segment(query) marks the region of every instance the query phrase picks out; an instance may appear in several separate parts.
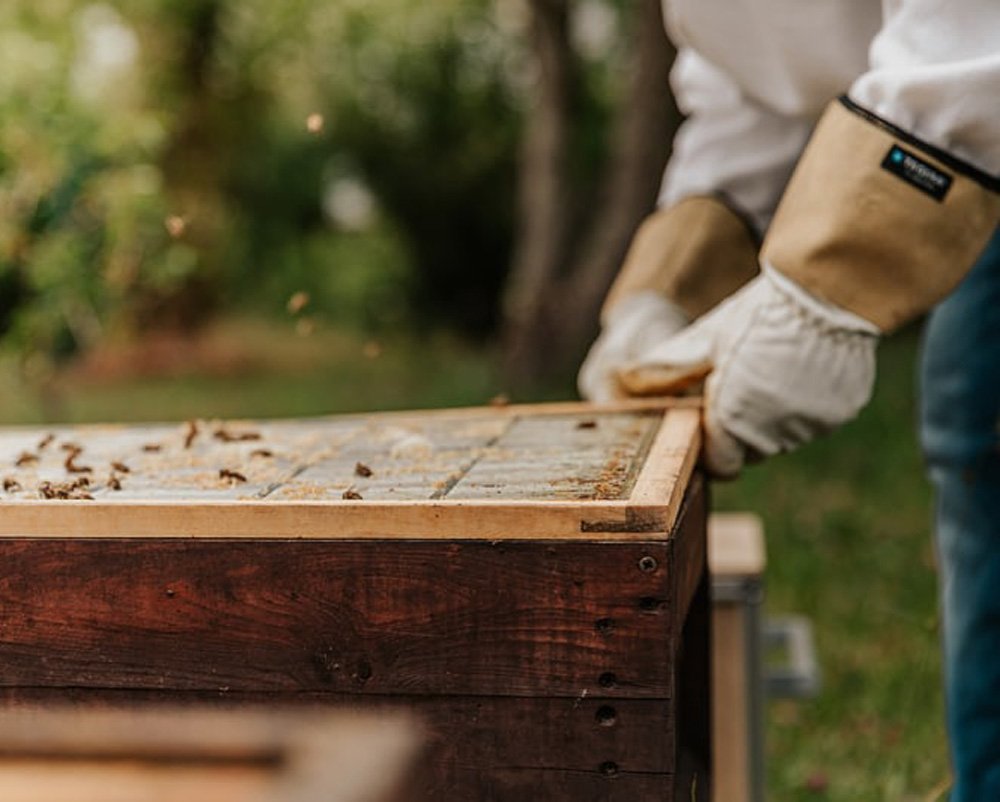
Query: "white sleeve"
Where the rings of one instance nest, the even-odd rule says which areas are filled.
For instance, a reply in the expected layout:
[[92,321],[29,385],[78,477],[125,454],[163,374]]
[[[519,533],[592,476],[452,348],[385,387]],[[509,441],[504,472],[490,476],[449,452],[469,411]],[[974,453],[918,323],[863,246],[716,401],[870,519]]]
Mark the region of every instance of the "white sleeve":
[[993,178],[1000,176],[1000,0],[884,0],[886,18],[882,29],[871,45],[869,70],[855,81],[849,93],[850,100],[888,123],[930,145],[964,161]]
[[660,206],[671,205],[693,195],[717,195],[750,220],[761,233],[766,230],[782,192],[815,122],[814,118],[785,116],[767,108],[747,95],[725,72],[691,49],[681,48],[671,75],[671,82],[678,105],[687,118],[678,131],[660,195]]

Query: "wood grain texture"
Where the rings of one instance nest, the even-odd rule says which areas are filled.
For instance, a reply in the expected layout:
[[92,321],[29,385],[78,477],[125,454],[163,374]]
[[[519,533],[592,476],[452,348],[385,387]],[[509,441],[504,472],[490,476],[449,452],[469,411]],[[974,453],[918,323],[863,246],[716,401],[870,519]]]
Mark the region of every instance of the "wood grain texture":
[[676,409],[667,412],[639,474],[629,500],[633,516],[664,522],[671,526],[677,519],[677,514],[699,455],[701,443],[700,412],[696,409]]
[[65,538],[67,534],[88,539],[129,538],[252,538],[266,540],[308,539],[313,540],[350,539],[390,540],[408,538],[431,540],[511,540],[532,539],[645,540],[652,533],[669,531],[669,520],[645,515],[641,521],[632,516],[626,501],[604,502],[430,501],[370,502],[366,501],[292,502],[221,501],[206,503],[183,501],[112,501],[105,503],[72,500],[53,502],[11,502],[0,507],[0,538]]
[[[538,542],[481,543],[253,541],[0,540],[0,685],[259,690],[335,690],[359,693],[545,695],[573,697],[598,691],[600,675],[612,671],[618,679],[611,695],[662,698],[670,694],[672,635],[671,566],[667,543],[610,544]],[[657,570],[646,573],[638,565],[647,556],[657,560]]]
[[[439,802],[470,799],[518,802],[528,799],[556,802],[668,799],[675,780],[663,751],[671,747],[669,738],[655,737],[662,727],[671,732],[663,704],[654,706],[641,702],[617,703],[621,718],[615,728],[592,724],[598,707],[597,699],[577,706],[550,700],[443,699],[413,698],[397,700],[395,704],[408,703],[423,722],[425,745],[420,762],[422,769],[405,787],[408,802]],[[101,786],[142,793],[142,780],[165,792],[159,802],[198,799],[250,802],[241,792],[255,791],[276,772],[295,768],[273,757],[284,753],[279,736],[262,751],[252,737],[236,737],[235,747],[225,751],[225,738],[211,738],[208,746],[222,759],[198,761],[191,752],[177,753],[180,742],[168,739],[166,744],[153,724],[159,717],[153,700],[166,698],[163,694],[80,692],[90,702],[64,719],[90,718],[94,701],[135,709],[136,696],[143,697],[144,713],[132,718],[149,718],[148,736],[136,735],[130,751],[139,758],[124,765],[133,771],[119,772],[121,764],[99,759],[130,754],[129,747],[109,743],[108,733],[94,739],[82,728],[91,745],[88,762],[77,748],[76,766],[86,765],[99,771],[66,777],[56,762],[32,766],[24,760],[49,739],[45,731],[10,750],[0,737],[0,751],[16,754],[18,768],[45,771],[49,782],[33,783],[34,788],[48,793],[49,797],[27,797],[25,802],[134,802],[126,797],[86,795]],[[353,730],[355,749],[366,749],[369,758],[360,762],[370,770],[373,756],[384,762],[389,755],[378,747],[371,727]],[[296,699],[299,706],[309,705],[313,715],[338,698],[324,693]],[[67,753],[67,740],[73,740],[73,727],[64,725],[65,732],[56,737],[47,757]],[[46,700],[37,689],[33,694],[0,694],[7,705]],[[142,771],[166,745],[170,770]],[[360,721],[373,719],[372,712],[338,711],[336,715]],[[319,802],[308,795],[285,795],[280,802]],[[206,719],[203,695],[195,719]],[[332,766],[343,774],[345,767],[331,754]],[[199,730],[188,729],[193,742],[198,748]],[[54,796],[52,792],[69,788],[70,795]],[[294,719],[294,712],[282,707],[282,715]],[[309,752],[323,755],[322,743]],[[219,784],[220,778],[236,780],[231,785]],[[253,802],[279,802],[270,796]],[[327,793],[343,784],[327,784]],[[96,715],[107,720],[108,712],[100,711]],[[16,797],[4,797],[5,801],[22,802]],[[0,789],[5,779],[0,767]],[[234,702],[231,695],[220,705]],[[268,698],[271,709],[277,700]]]
[[393,715],[403,710],[418,721],[426,762],[441,767],[482,766],[502,770],[526,769],[600,773],[601,766],[613,761],[623,773],[672,773],[674,765],[672,706],[669,700],[643,700],[588,697],[581,699],[427,696],[363,696],[320,692],[288,693],[190,692],[182,695],[167,691],[133,691],[89,689],[2,688],[0,702],[6,709],[57,703],[91,709],[154,709],[165,706],[172,709],[180,703],[199,709],[293,712],[304,707],[313,715],[329,709],[340,715],[370,716],[374,713]]
[[673,600],[672,605],[675,631],[680,632],[688,616],[691,603],[706,577],[707,561],[706,521],[709,515],[710,503],[708,482],[700,472],[691,476],[679,513],[677,526],[668,544],[671,554],[671,565],[673,581]]
[[454,802],[458,800],[473,800],[477,802],[525,802],[531,800],[538,802],[633,802],[649,800],[653,802],[688,802],[685,798],[672,796],[673,776],[661,774],[633,774],[618,771],[617,767],[610,765],[604,768],[609,773],[546,771],[531,769],[506,769],[482,771],[474,767],[455,767],[434,775],[415,791],[418,799],[428,802]]
[[732,603],[714,605],[712,627],[713,651],[712,683],[713,693],[713,802],[750,802],[750,792],[752,788],[750,746],[748,739],[749,703],[747,696],[749,686],[746,661],[748,645],[745,640],[746,624],[742,607]]
[[697,473],[692,479],[674,531],[641,542],[409,540],[45,539],[0,541],[0,705],[59,702],[129,706],[179,702],[237,707],[303,705],[311,709],[342,706],[411,711],[421,720],[428,749],[419,780],[409,786],[413,800],[488,799],[496,802],[661,799],[704,800],[707,787],[703,724],[708,714],[707,626],[703,621],[705,489]]

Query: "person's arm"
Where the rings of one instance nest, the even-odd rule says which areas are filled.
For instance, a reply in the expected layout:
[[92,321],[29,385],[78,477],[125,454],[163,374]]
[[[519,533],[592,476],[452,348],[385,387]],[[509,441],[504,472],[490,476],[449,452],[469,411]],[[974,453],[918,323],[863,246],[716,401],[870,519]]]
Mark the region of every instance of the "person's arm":
[[1000,109],[995,88],[1000,87],[1000,4],[992,0],[900,0],[873,45],[870,69],[854,83],[847,98],[832,104],[815,131],[783,197],[762,250],[763,275],[679,335],[645,352],[625,375],[712,361],[714,369],[706,384],[707,463],[717,474],[736,474],[746,459],[790,450],[853,417],[868,400],[874,379],[874,354],[878,335],[906,323],[944,297],[965,275],[1000,222]]
[[781,116],[747,95],[725,72],[691,50],[682,47],[670,78],[679,107],[687,116],[676,137],[657,210],[638,229],[622,267],[604,303],[601,316],[602,332],[580,370],[580,392],[592,401],[606,401],[621,393],[614,371],[685,326],[751,280],[757,274],[759,241],[814,122],[807,118]]
[[933,306],[957,285],[984,247],[1000,218],[1000,4],[995,0],[908,0],[900,3],[872,45],[870,70],[857,80],[846,97],[829,107],[785,194],[761,256],[813,294],[864,316],[885,332],[894,329]]
[[713,196],[724,202],[737,214],[751,223],[759,235],[765,231],[818,116],[810,113],[792,115],[784,114],[748,93],[723,69],[689,48],[681,48],[670,77],[678,107],[686,117],[673,141],[673,151],[664,178],[659,203],[660,208],[668,208],[692,196]]

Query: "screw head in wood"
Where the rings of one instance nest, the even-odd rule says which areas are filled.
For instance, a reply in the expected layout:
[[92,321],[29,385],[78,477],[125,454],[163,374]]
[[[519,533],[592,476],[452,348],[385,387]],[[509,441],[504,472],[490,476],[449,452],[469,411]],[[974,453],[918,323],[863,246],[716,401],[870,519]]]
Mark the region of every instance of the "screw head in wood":
[[647,555],[640,558],[638,566],[641,571],[647,573],[651,573],[657,570],[658,566],[657,560],[651,556]]

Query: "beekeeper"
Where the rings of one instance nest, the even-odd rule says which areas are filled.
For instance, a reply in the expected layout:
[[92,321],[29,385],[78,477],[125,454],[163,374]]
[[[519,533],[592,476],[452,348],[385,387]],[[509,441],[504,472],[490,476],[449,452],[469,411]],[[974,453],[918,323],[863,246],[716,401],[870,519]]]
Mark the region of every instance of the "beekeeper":
[[671,79],[679,106],[688,116],[677,136],[656,212],[642,224],[602,310],[602,332],[580,371],[579,388],[591,400],[671,390],[712,370],[706,382],[705,463],[718,476],[735,476],[747,461],[790,450],[854,417],[871,397],[878,339],[932,309],[923,357],[922,436],[938,498],[948,715],[956,780],[952,802],[1000,800],[1000,234],[1000,4],[993,0],[666,0],[667,28],[679,51]]

